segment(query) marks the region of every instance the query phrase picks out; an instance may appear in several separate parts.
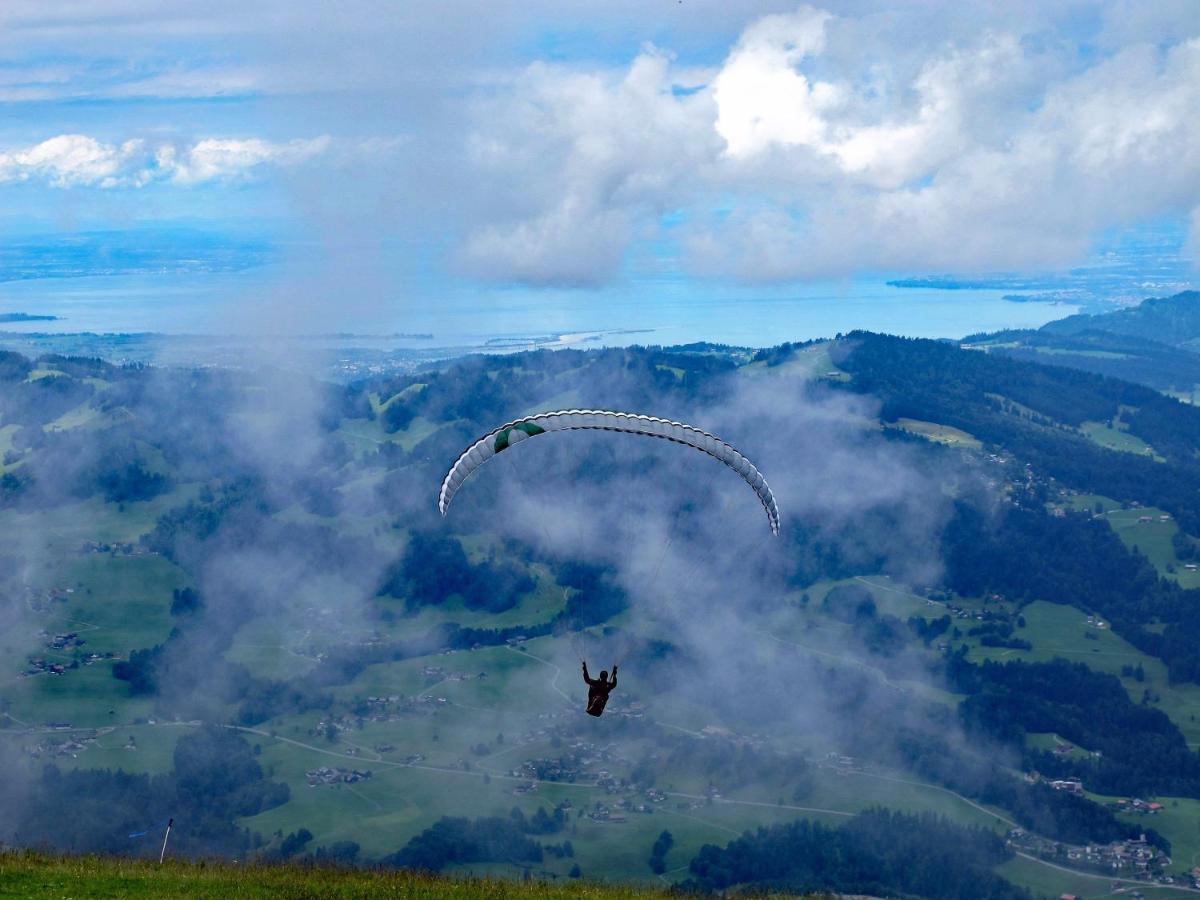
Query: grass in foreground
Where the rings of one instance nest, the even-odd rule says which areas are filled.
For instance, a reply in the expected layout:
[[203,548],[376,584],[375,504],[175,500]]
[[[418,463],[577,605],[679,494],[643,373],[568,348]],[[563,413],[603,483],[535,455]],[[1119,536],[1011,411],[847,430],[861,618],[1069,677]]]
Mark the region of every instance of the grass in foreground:
[[90,856],[61,857],[32,852],[0,852],[0,897],[54,897],[129,898],[156,897],[223,898],[373,898],[384,897],[411,898],[596,898],[600,900],[637,900],[669,897],[665,891],[627,885],[603,885],[584,881],[521,882],[484,878],[452,879],[397,870],[365,870],[282,865],[242,865],[226,862],[198,862],[168,861],[161,866],[152,861]]

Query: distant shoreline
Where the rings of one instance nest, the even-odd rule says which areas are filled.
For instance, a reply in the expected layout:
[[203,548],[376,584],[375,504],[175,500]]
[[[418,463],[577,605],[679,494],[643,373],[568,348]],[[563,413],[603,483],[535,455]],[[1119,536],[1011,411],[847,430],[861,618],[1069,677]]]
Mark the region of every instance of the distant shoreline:
[[[64,332],[6,329],[0,323],[0,351],[20,353],[34,358],[46,354],[100,359],[119,365],[211,366],[246,369],[267,361],[282,364],[287,356],[291,365],[342,382],[391,373],[416,371],[419,367],[473,354],[506,353],[537,349],[547,350],[601,343],[609,335],[651,334],[654,329],[621,329],[482,336],[456,343],[426,332],[390,332],[371,334],[340,332],[300,334],[220,334],[152,332]],[[36,317],[13,314],[7,321],[24,323]]]
[[11,323],[41,321],[61,321],[61,317],[53,315],[30,314],[24,313],[17,312],[13,313],[0,313],[0,323]]

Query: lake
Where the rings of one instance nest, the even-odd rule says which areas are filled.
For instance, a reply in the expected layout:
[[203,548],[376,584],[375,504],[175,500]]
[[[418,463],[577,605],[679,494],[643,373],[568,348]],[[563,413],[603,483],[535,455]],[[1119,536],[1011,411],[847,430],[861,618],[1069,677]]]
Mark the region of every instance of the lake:
[[398,345],[507,348],[526,345],[528,339],[559,336],[559,343],[587,342],[591,345],[674,344],[707,341],[749,346],[765,346],[861,329],[932,338],[957,338],[973,332],[1034,327],[1071,314],[1078,308],[1066,303],[1019,303],[1003,300],[1004,290],[891,287],[880,277],[786,286],[753,287],[671,282],[625,285],[595,290],[454,287],[430,290],[419,296],[397,289],[392,294],[378,287],[335,289],[266,266],[255,270],[209,274],[149,274],[40,279],[0,283],[0,311],[61,316],[54,322],[5,323],[0,329],[11,332],[159,332],[167,334],[327,334],[338,332],[378,335],[431,334],[433,341],[396,339]]

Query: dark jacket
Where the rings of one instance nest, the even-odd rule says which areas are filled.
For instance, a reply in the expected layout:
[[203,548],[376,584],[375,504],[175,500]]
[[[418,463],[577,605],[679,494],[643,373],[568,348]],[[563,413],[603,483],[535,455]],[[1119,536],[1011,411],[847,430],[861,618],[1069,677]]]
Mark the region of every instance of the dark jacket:
[[590,678],[585,662],[583,668],[583,676],[585,681],[589,686],[589,691],[587,707],[587,714],[598,717],[602,714],[607,702],[610,693],[617,685],[617,667],[614,666],[612,677],[608,681],[601,678]]

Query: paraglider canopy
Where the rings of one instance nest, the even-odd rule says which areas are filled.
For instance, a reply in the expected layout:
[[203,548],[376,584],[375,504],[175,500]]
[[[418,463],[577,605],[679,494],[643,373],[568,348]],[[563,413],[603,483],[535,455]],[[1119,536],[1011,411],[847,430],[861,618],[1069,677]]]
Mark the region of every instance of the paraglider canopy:
[[571,409],[539,413],[502,425],[479,438],[460,455],[444,477],[439,495],[439,511],[445,515],[456,492],[477,469],[498,454],[527,439],[554,432],[576,430],[603,430],[659,438],[694,448],[723,463],[735,471],[756,494],[766,512],[772,533],[779,535],[779,511],[774,497],[765,479],[754,465],[736,449],[716,436],[687,424],[651,416],[621,412]]

